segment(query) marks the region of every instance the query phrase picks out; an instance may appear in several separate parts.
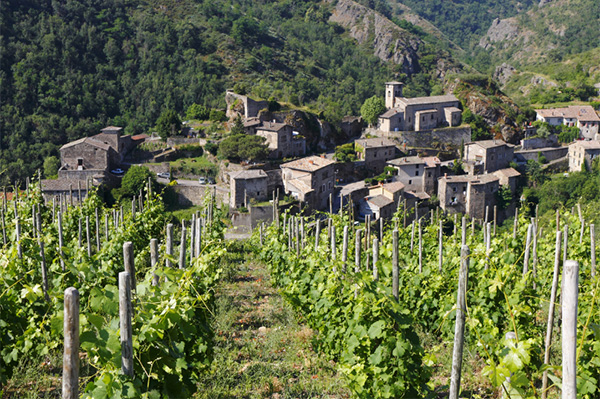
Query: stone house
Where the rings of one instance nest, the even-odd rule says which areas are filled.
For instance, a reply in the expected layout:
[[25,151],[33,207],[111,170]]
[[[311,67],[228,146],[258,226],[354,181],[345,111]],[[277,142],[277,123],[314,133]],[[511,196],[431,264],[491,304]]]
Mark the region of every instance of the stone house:
[[411,156],[409,157],[403,157],[388,161],[387,164],[394,167],[398,170],[398,174],[394,177],[394,181],[403,183],[406,191],[425,192],[430,195],[436,193],[437,184],[437,180],[440,174],[440,169],[441,161],[436,157],[427,157],[421,158],[417,156]]
[[536,120],[542,121],[554,126],[559,125],[564,125],[572,127],[576,126],[580,129],[581,137],[588,139],[594,139],[596,134],[598,134],[600,126],[600,118],[591,105],[576,105],[563,108],[543,109],[539,109],[535,110],[536,114]]
[[[84,200],[87,196],[88,187],[88,182],[75,179],[43,179],[41,183],[43,197],[49,202],[54,198],[58,201],[61,196],[68,202],[78,203],[80,200]],[[98,179],[91,179],[89,184],[94,187],[98,186],[103,182]]]
[[269,154],[269,158],[274,159],[279,159],[300,156],[304,155],[306,152],[306,139],[302,136],[293,131],[293,127],[285,123],[269,122],[264,122],[260,125],[253,128],[258,136],[265,137],[270,153]]
[[379,118],[379,130],[387,132],[396,131],[419,131],[430,130],[442,126],[457,126],[460,124],[462,111],[458,108],[460,104],[458,98],[453,95],[447,95],[426,97],[406,98],[402,96],[402,83],[398,82],[386,82],[385,101],[387,110]]
[[104,142],[91,137],[86,137],[69,143],[64,145],[60,148],[61,160],[61,170],[91,170],[104,171],[114,166],[115,162],[118,157],[114,148],[110,145]]
[[514,145],[506,143],[501,140],[484,140],[464,144],[464,150],[463,165],[466,171],[470,174],[490,173],[500,169],[507,168],[514,157]]
[[499,182],[501,186],[508,186],[513,194],[515,193],[518,185],[518,180],[521,175],[518,171],[513,168],[504,168],[506,169],[501,169],[492,173],[499,178]]
[[310,209],[317,210],[324,210],[328,209],[330,195],[334,192],[335,171],[334,170],[334,161],[318,156],[310,156],[280,165],[282,171],[282,178],[285,192],[300,201],[304,202]]
[[594,159],[600,155],[600,140],[585,141],[579,140],[569,145],[568,154],[569,172],[583,171],[581,166],[585,164],[587,169],[590,170]]
[[256,170],[247,170],[230,173],[230,208],[234,209],[243,206],[247,207],[251,199],[253,199],[259,202],[268,200],[270,198],[268,188],[268,175],[262,170],[258,169]]
[[370,195],[361,202],[359,208],[359,219],[364,220],[367,216],[371,216],[371,220],[377,220],[381,218],[388,219],[392,217],[396,209],[393,200],[383,195],[376,195],[372,196]]
[[403,198],[403,193],[405,186],[402,182],[396,181],[398,182],[385,183],[381,183],[377,186],[369,187],[369,196],[374,196],[381,195],[393,201],[395,209],[397,208],[399,203]]
[[440,202],[440,206],[446,213],[460,213],[468,215],[477,219],[484,219],[486,206],[493,207],[496,203],[496,193],[499,189],[500,185],[500,179],[496,176],[492,174],[476,175],[445,176],[439,179],[438,197]]
[[355,141],[355,150],[357,154],[358,161],[364,162],[364,166],[370,171],[376,174],[382,173],[387,161],[395,158],[397,149],[394,142],[386,138],[367,138],[363,139],[359,139]]

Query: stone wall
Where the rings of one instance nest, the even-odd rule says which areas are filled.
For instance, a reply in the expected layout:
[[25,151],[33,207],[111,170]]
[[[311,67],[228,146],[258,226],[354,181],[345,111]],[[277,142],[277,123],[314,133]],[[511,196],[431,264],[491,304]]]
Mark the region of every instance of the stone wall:
[[466,143],[471,142],[471,127],[467,127],[443,128],[417,132],[411,131],[388,132],[378,131],[375,132],[376,135],[397,140],[400,145],[406,144],[407,147],[428,148],[434,147],[437,148],[443,145],[448,145],[458,147]]
[[538,160],[539,154],[543,155],[549,162],[558,159],[562,158],[567,156],[568,152],[568,147],[548,147],[546,148],[541,148],[530,150],[526,150],[516,151],[514,154],[515,160],[519,163],[527,162],[529,160]]
[[[193,186],[175,185],[174,189],[177,194],[177,198],[179,206],[193,206],[202,205],[207,189],[211,189],[211,187],[205,186]],[[229,193],[218,190],[216,190],[217,203],[229,203]]]
[[537,138],[539,137],[526,139],[521,140],[521,144],[522,150],[538,149],[539,148],[554,147],[558,145],[558,140],[556,135],[551,135],[547,138]]

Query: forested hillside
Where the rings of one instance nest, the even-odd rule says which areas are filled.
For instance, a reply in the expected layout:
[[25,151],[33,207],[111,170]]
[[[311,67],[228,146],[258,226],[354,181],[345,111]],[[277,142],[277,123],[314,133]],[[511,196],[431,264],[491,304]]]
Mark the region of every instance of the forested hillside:
[[[348,114],[357,114],[363,101],[374,94],[382,94],[384,81],[395,78],[406,78],[409,93],[427,95],[435,83],[431,46],[427,48],[428,61],[423,65],[418,65],[413,76],[399,76],[399,67],[381,61],[373,55],[373,49],[359,45],[339,25],[328,22],[332,4],[315,1],[291,1],[259,2],[240,0],[158,1],[128,0],[94,1],[8,0],[0,3],[2,32],[0,52],[2,56],[1,71],[0,181],[4,184],[23,179],[41,167],[44,157],[57,154],[58,147],[70,140],[95,133],[106,124],[124,126],[127,134],[151,130],[162,110],[173,109],[181,114],[193,103],[224,108],[224,90],[232,87],[257,97],[276,100],[307,107],[333,122]],[[416,56],[425,55],[423,45]]]

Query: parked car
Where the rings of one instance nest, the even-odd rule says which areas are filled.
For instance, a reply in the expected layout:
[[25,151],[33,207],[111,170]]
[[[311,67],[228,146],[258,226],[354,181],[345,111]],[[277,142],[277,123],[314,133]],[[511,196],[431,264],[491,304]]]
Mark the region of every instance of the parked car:
[[206,177],[201,176],[198,180],[199,184],[203,185],[207,184],[207,182]]
[[216,182],[214,178],[213,177],[209,177],[207,178],[208,184],[216,184]]
[[157,173],[157,177],[161,178],[170,179],[170,173],[166,172],[159,172],[161,173]]
[[124,174],[124,171],[121,169],[119,168],[115,168],[117,169],[111,170],[111,174],[112,173],[116,175],[120,175]]

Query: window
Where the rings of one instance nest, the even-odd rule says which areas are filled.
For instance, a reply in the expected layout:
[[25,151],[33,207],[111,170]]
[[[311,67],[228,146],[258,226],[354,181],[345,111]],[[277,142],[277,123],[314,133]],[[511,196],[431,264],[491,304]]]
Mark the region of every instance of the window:
[[324,183],[323,185],[322,183],[321,192],[325,192],[326,187]]
[[417,171],[419,170],[415,171],[415,176],[419,176],[419,171]]
[[428,172],[428,177],[432,177],[432,173],[430,172]]
[[457,191],[456,187],[453,187],[453,192],[456,192]]
[[412,184],[412,180],[408,180],[408,184],[411,185]]
[[431,115],[431,120],[435,119],[434,118],[434,116],[432,113]]

